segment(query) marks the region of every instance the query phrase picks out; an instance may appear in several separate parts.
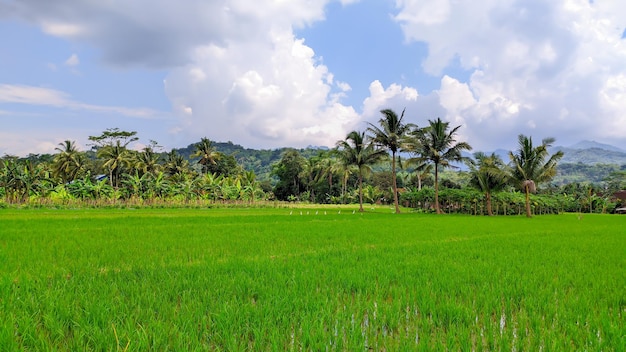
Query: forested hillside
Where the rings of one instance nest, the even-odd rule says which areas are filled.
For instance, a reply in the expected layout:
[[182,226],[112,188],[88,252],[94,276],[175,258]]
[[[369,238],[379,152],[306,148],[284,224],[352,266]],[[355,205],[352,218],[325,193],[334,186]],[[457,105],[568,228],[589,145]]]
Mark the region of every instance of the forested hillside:
[[[597,144],[581,143],[576,144],[590,147],[585,149],[576,149],[572,147],[555,147],[554,151],[563,151],[564,155],[559,164],[557,174],[553,182],[558,185],[576,182],[581,183],[601,183],[613,172],[626,170],[626,154],[615,147]],[[244,147],[229,141],[212,143],[217,151],[234,157],[238,164],[247,170],[254,171],[260,181],[270,179],[272,165],[278,162],[285,151],[294,148],[263,149],[259,150]],[[307,148],[295,149],[307,159],[329,150],[326,148]],[[194,143],[189,146],[175,150],[185,158],[190,159],[194,151]],[[507,163],[508,161],[508,151],[499,150],[495,152]],[[386,164],[376,169],[387,168]],[[599,149],[598,145],[604,147]]]
[[[259,180],[266,180],[270,178],[272,165],[279,162],[284,152],[294,148],[262,149],[258,150],[244,147],[230,142],[214,142],[213,145],[217,151],[229,156],[233,156],[239,165],[240,165],[246,170],[254,172]],[[321,152],[328,151],[328,148],[319,148],[308,147],[310,148],[296,149],[304,158],[309,158],[317,155]],[[190,156],[196,151],[193,143],[184,148],[175,149],[179,154],[188,159],[194,159]]]
[[[74,141],[67,140],[55,147],[55,154],[31,154],[26,157],[5,155],[0,158],[0,207],[12,204],[79,206],[144,205],[210,205],[216,203],[252,204],[258,201],[281,201],[332,204],[358,204],[361,211],[364,203],[393,204],[398,212],[399,204],[427,212],[461,212],[475,214],[540,214],[569,211],[611,212],[621,204],[612,195],[619,190],[626,189],[626,160],[622,164],[602,162],[608,160],[620,162],[626,154],[618,149],[607,150],[592,144],[590,149],[551,149],[552,138],[533,145],[531,138],[520,134],[518,148],[512,152],[480,153],[465,143],[457,143],[453,135],[460,126],[452,128],[439,119],[422,129],[414,128],[399,141],[392,140],[385,130],[372,127],[366,131],[353,131],[333,149],[321,147],[268,149],[256,150],[229,142],[214,142],[205,138],[184,148],[165,150],[153,141],[139,151],[131,144],[139,139],[135,133],[111,128],[96,136],[89,136],[92,149],[80,151]],[[392,159],[387,145],[395,146],[398,158]],[[386,112],[391,117],[397,118],[390,109]]]

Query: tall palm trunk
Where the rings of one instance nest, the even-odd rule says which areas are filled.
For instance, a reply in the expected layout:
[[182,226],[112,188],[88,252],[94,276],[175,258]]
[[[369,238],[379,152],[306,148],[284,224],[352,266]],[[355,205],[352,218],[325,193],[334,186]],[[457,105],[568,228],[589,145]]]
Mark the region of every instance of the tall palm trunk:
[[530,196],[530,188],[529,190],[530,185],[527,183],[525,186],[525,199],[526,205],[525,203],[526,209],[526,215],[528,218],[532,217],[531,210],[529,194]]
[[394,201],[396,215],[400,213],[399,205],[397,188],[396,171],[395,156],[395,152],[392,152],[392,177],[393,179],[392,186],[393,184]]
[[359,184],[359,206],[360,204],[359,212],[364,212],[363,205],[363,200],[362,181],[362,175],[359,169],[359,176],[358,180]]
[[491,194],[490,192],[486,192],[486,204],[488,216],[492,216],[493,215],[491,198]]
[[435,209],[437,214],[442,214],[439,203],[439,193],[438,172],[438,165],[439,164],[435,163]]
[[342,186],[342,204],[346,204],[347,183],[348,179],[348,175],[347,173],[343,175]]

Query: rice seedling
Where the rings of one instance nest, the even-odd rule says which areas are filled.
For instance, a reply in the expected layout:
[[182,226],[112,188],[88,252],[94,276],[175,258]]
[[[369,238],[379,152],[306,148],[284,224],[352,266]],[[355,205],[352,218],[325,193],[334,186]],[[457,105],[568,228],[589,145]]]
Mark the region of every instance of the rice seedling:
[[0,350],[209,350],[222,351],[245,350],[329,351],[364,350],[591,350],[618,351],[626,349],[624,318],[626,311],[626,235],[623,231],[626,217],[590,214],[579,220],[574,214],[531,218],[505,217],[438,216],[423,214],[393,214],[385,208],[354,215],[351,208],[306,208],[225,209],[1,209],[0,217]]

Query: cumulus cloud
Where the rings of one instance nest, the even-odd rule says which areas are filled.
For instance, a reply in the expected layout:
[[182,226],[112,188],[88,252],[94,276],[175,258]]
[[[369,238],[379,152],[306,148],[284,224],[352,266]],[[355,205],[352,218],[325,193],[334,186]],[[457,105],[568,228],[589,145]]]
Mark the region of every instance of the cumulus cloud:
[[[353,126],[359,117],[355,109],[340,103],[351,88],[347,82],[334,82],[332,73],[316,59],[314,50],[306,45],[303,39],[295,37],[293,30],[324,19],[324,8],[330,0],[266,1],[248,0],[188,1],[183,5],[170,2],[141,0],[130,3],[121,1],[96,2],[84,0],[59,0],[54,5],[42,0],[9,1],[2,5],[14,14],[37,24],[47,33],[72,40],[88,42],[97,46],[106,62],[116,66],[143,66],[165,68],[169,71],[164,83],[166,93],[180,122],[179,126],[171,127],[169,131],[180,139],[193,140],[203,136],[218,140],[231,140],[251,146],[267,147],[321,145],[334,145],[337,139],[345,137],[345,131]],[[345,6],[355,1],[341,1]]]
[[622,37],[626,23],[626,5],[618,2],[591,2],[584,0],[542,1],[505,1],[455,2],[453,6],[450,0],[397,0],[398,12],[394,19],[402,26],[407,42],[426,42],[429,52],[423,63],[423,69],[436,76],[457,65],[471,75],[467,82],[461,82],[454,77],[444,76],[437,92],[439,103],[445,110],[445,119],[464,124],[469,140],[480,147],[506,146],[511,136],[520,133],[543,136],[556,136],[572,142],[582,139],[596,138],[618,142],[626,136],[626,121],[623,113],[626,109],[626,65],[626,44]]
[[[304,44],[304,40],[295,38],[290,29],[273,28],[264,40],[251,43],[245,42],[231,43],[227,48],[211,45],[198,49],[193,63],[172,71],[166,79],[166,92],[175,105],[186,125],[196,127],[180,129],[185,133],[197,137],[205,135],[218,140],[244,140],[252,146],[278,147],[285,146],[332,145],[339,139],[345,137],[345,131],[357,122],[359,116],[352,107],[345,106],[333,98],[332,76],[326,67],[316,61],[313,50]],[[339,84],[339,91],[347,90],[349,86]],[[254,60],[250,60],[249,52],[255,52]]]
[[391,84],[388,88],[384,88],[380,81],[376,80],[370,84],[369,91],[371,95],[364,100],[363,109],[363,115],[366,117],[377,116],[378,112],[383,109],[388,105],[395,106],[400,106],[407,103],[416,101],[418,97],[418,93],[415,88],[407,87],[403,87],[397,84]]
[[284,27],[303,26],[324,17],[324,6],[328,0],[288,1],[224,0],[209,1],[199,0],[187,0],[182,4],[164,0],[110,1],[72,0],[58,0],[53,2],[46,0],[10,0],[0,2],[0,13],[24,19],[40,26],[44,32],[56,36],[85,42],[96,45],[101,51],[104,59],[109,64],[119,66],[149,66],[163,68],[189,63],[194,51],[199,46],[214,44],[223,46],[232,41],[254,41],[268,29],[270,23]]
[[[407,45],[426,43],[428,56],[415,58],[415,67],[441,80],[434,91],[421,92],[407,84],[371,82],[368,95],[359,106],[346,105],[343,99],[354,93],[353,82],[323,64],[305,40],[294,35],[294,30],[323,20],[325,6],[333,0],[260,1],[256,0],[190,0],[180,4],[165,0],[107,1],[75,0],[0,0],[0,16],[19,18],[39,26],[44,33],[95,46],[103,61],[115,67],[147,67],[167,70],[164,88],[179,122],[176,126],[168,126],[170,133],[180,140],[192,141],[204,136],[217,140],[230,140],[253,147],[332,145],[350,130],[378,120],[381,108],[406,109],[408,121],[422,125],[437,117],[462,125],[462,137],[478,149],[510,147],[519,132],[537,137],[553,136],[572,142],[583,139],[595,139],[620,144],[626,135],[626,43],[622,36],[626,27],[626,3],[582,0],[486,0],[477,2],[442,0],[395,0],[396,12],[392,18],[402,29]],[[130,116],[151,116],[152,112],[139,109],[95,106],[78,102],[62,91],[28,86],[0,85],[0,101],[121,113]],[[72,55],[66,62],[67,66],[80,64],[78,56]],[[356,0],[339,0],[344,7]]]

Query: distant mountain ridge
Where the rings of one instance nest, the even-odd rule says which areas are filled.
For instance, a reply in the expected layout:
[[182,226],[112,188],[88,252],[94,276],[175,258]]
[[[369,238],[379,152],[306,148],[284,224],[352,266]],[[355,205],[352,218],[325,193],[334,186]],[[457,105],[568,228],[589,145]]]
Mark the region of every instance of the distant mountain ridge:
[[[581,163],[589,165],[603,164],[626,165],[626,151],[622,149],[612,145],[600,143],[593,141],[581,141],[568,147],[559,146],[553,147],[549,149],[550,153],[554,153],[561,150],[565,154],[558,164]],[[509,162],[509,151],[504,149],[497,149],[493,152],[500,157],[504,162]]]
[[[590,165],[601,164],[607,164],[626,165],[626,152],[617,147],[609,145],[592,142],[590,143],[578,143],[571,147],[557,147],[550,149],[551,152],[562,151],[564,155],[559,164],[570,163],[581,163]],[[586,145],[590,146],[587,148],[580,148]]]
[[[582,141],[568,147],[556,147],[550,148],[550,154],[560,150],[565,153],[559,164],[559,173],[556,180],[559,184],[565,181],[576,182],[588,181],[599,182],[613,170],[617,170],[621,168],[626,168],[626,151],[614,146],[591,141]],[[278,162],[287,149],[297,149],[304,157],[309,158],[330,149],[323,147],[291,148],[263,149],[258,150],[249,148],[230,142],[213,142],[216,150],[227,155],[232,155],[245,169],[254,171],[259,179],[270,179],[272,165]],[[189,159],[194,150],[194,145],[190,143],[187,147],[175,149],[180,154]],[[500,157],[505,163],[509,162],[509,150],[498,149],[493,152]],[[458,170],[467,171],[467,167],[461,163]],[[472,153],[464,153],[464,156],[470,157]],[[588,171],[580,173],[583,169]]]
[[600,149],[617,152],[626,153],[626,150],[617,147],[612,145],[600,143],[595,141],[584,140],[566,148],[571,149],[583,150],[586,149]]

